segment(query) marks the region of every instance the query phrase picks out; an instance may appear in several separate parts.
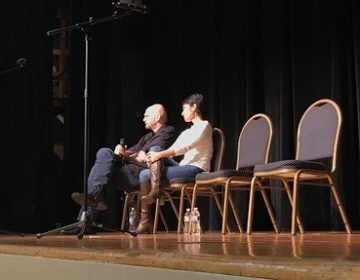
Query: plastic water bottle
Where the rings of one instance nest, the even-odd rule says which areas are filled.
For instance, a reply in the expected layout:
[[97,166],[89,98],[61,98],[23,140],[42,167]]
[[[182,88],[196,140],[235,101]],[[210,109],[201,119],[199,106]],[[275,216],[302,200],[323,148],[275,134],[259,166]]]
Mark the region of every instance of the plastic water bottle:
[[183,233],[185,234],[189,234],[190,232],[190,217],[191,215],[190,208],[187,208],[185,213],[184,216],[183,220],[184,222],[184,226]]
[[137,225],[136,224],[137,219],[137,215],[135,207],[131,207],[130,209],[129,216],[129,231],[135,231]]
[[194,234],[200,234],[201,230],[200,221],[200,213],[197,207],[195,207],[191,216],[191,233]]

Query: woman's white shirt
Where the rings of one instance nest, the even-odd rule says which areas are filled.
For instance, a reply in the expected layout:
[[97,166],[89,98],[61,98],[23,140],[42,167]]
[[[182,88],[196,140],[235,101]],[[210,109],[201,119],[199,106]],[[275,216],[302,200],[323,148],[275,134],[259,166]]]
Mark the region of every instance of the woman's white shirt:
[[210,171],[210,166],[213,150],[212,132],[212,128],[209,122],[205,120],[203,120],[194,123],[191,127],[185,130],[179,135],[177,139],[169,149],[174,150],[176,156],[180,155],[184,155],[184,157],[179,164],[180,166],[185,165],[191,165],[196,166],[206,171]]

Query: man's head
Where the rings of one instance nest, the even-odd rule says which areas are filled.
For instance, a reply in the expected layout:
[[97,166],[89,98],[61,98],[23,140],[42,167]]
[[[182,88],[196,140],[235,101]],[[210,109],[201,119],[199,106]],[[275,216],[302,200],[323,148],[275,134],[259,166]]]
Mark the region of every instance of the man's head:
[[145,110],[145,111],[143,120],[145,124],[145,128],[150,130],[157,131],[161,126],[167,122],[167,113],[163,105],[159,104],[155,104],[150,106]]

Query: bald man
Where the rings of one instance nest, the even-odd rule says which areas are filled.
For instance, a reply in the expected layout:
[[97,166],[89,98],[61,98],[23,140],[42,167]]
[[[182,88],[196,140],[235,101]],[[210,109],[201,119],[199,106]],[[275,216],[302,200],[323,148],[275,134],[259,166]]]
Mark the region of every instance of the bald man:
[[[93,165],[88,178],[88,206],[93,209],[99,211],[106,210],[107,206],[102,197],[102,190],[109,184],[113,185],[117,188],[129,192],[137,190],[139,185],[138,175],[143,169],[147,168],[145,154],[150,151],[157,151],[167,149],[174,141],[176,136],[174,127],[167,125],[167,114],[163,105],[159,104],[155,104],[146,108],[143,119],[146,129],[151,131],[142,137],[137,143],[128,149],[119,144],[115,147],[114,151],[108,148],[102,148],[97,152],[95,164]],[[75,202],[82,206],[84,201],[84,195],[81,193],[73,193],[71,196]],[[120,159],[125,157],[126,165]]]

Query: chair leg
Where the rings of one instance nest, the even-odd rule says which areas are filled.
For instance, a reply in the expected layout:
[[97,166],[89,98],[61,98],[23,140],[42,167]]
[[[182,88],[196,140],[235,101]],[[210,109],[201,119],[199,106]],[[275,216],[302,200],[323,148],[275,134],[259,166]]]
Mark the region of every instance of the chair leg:
[[191,205],[191,210],[192,212],[196,204],[196,193],[198,185],[196,182],[193,188],[192,200]]
[[[121,226],[120,230],[125,230],[125,224],[128,213],[128,210],[129,202],[133,200],[135,196],[139,195],[138,194],[137,190],[136,192],[128,193],[126,194],[124,202],[122,217]],[[138,200],[137,200],[138,202],[140,201]],[[138,209],[140,208],[138,207],[137,207]]]
[[229,178],[226,182],[225,186],[225,190],[224,194],[223,203],[222,228],[221,233],[223,234],[227,233],[226,232],[227,217],[228,207],[229,191],[229,187],[231,180],[231,178]]
[[[293,208],[293,195],[289,185],[287,181],[286,180],[282,180],[283,183],[287,194],[288,196],[289,202],[292,208]],[[303,224],[301,219],[299,215],[300,214],[297,214],[296,219],[297,224],[300,232],[302,234],[305,232]]]
[[159,215],[160,217],[162,222],[164,226],[166,233],[170,232],[169,231],[169,228],[166,221],[165,217],[161,209],[160,202],[160,198],[158,198],[156,199],[155,208],[155,213],[153,227],[153,234],[156,234],[158,226],[159,220]]
[[164,215],[160,207],[159,210],[159,214],[165,229],[166,233],[169,233],[169,228]]
[[251,181],[250,191],[249,196],[248,217],[247,224],[247,234],[251,234],[252,232],[253,217],[254,205],[255,187],[257,181],[257,177],[255,176],[254,176]]
[[334,182],[333,178],[329,175],[327,175],[327,178],[330,184],[330,187],[333,194],[334,198],[343,222],[347,233],[349,234],[353,233],[352,232],[351,226],[349,221],[344,207],[341,201],[341,199],[339,195],[337,187],[334,183]]
[[153,228],[153,234],[156,234],[158,226],[159,211],[160,209],[159,200],[161,199],[157,198],[156,200],[155,207],[154,221]]
[[[221,216],[222,218],[223,216],[223,211],[221,203],[218,196],[215,191],[211,188],[210,191],[215,201],[218,208],[219,212]],[[232,232],[231,231],[230,227],[227,222],[226,224],[226,228],[228,233]]]
[[269,215],[274,229],[276,233],[280,233],[279,225],[277,224],[274,211],[267,194],[265,188],[264,190],[259,182],[258,188],[259,188],[261,193],[267,210]]
[[177,232],[178,234],[182,232],[183,225],[182,220],[183,215],[184,199],[185,195],[184,194],[185,190],[185,186],[184,184],[181,188],[180,194],[179,211],[179,215],[177,228]]
[[236,203],[235,205],[230,189],[229,192],[229,196],[228,194],[230,205],[231,206],[234,217],[237,224],[238,229],[240,233],[243,233],[244,231],[243,227],[241,223],[241,220],[238,213],[239,213],[238,208],[237,210]]
[[180,194],[180,198],[178,214],[178,223],[177,232],[180,233],[181,233],[183,227],[183,223],[182,219],[184,214],[185,194],[186,194],[187,198],[190,202],[191,204],[191,198],[189,194],[188,193],[187,188],[193,186],[193,184],[183,184],[181,188]]
[[299,181],[299,177],[301,173],[301,169],[300,171],[297,171],[294,176],[293,187],[293,192],[292,209],[291,228],[291,233],[292,235],[296,235],[296,223],[298,212],[298,191]]
[[175,204],[172,198],[171,199],[171,195],[168,195],[168,197],[170,204],[177,219],[179,220],[180,216],[179,218],[179,213]]
[[124,202],[123,210],[122,214],[121,229],[121,230],[125,230],[125,221],[127,214],[127,210],[128,206],[129,196],[131,194],[126,194]]

